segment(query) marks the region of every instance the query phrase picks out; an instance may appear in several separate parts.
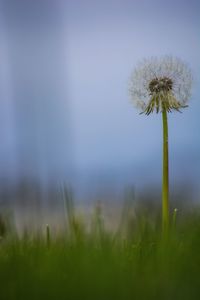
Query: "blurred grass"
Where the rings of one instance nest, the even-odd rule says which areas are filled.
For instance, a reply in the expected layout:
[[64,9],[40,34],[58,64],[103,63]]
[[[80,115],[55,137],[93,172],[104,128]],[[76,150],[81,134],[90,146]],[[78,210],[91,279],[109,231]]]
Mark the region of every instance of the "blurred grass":
[[153,215],[140,212],[133,216],[130,211],[131,203],[125,203],[120,224],[116,231],[107,231],[104,222],[100,205],[96,206],[89,231],[86,227],[83,220],[77,217],[72,198],[66,195],[66,204],[68,216],[68,228],[59,235],[54,235],[49,225],[36,234],[26,232],[20,238],[15,231],[6,233],[6,228],[2,218],[0,218],[3,235],[0,242],[0,300],[19,299],[74,299],[92,299],[96,300],[127,299],[177,299],[200,299],[200,213],[198,209],[192,210],[183,216],[172,223],[170,233],[167,239],[163,239],[160,228],[160,220]]

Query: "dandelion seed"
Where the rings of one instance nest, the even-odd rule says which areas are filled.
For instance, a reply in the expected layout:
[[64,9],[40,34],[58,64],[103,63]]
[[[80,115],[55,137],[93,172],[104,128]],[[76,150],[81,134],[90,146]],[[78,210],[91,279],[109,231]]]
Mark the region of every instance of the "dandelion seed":
[[134,105],[142,111],[140,112],[148,115],[154,111],[159,112],[165,110],[168,112],[175,110],[180,111],[180,109],[187,107],[187,103],[191,95],[192,78],[190,70],[186,64],[180,59],[169,56],[163,56],[165,57],[157,58],[153,57],[140,63],[133,73],[130,80],[130,86],[129,88],[131,99]]

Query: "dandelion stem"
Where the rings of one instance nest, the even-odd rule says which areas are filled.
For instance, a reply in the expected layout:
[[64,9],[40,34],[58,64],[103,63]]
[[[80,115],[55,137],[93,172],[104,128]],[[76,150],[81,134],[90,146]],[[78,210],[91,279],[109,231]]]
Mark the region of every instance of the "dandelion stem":
[[168,157],[168,128],[167,113],[166,109],[163,109],[162,113],[163,127],[163,173],[162,192],[162,220],[163,232],[168,232],[169,224],[169,184]]
[[50,244],[50,228],[48,224],[46,224],[46,238],[47,246],[51,245]]

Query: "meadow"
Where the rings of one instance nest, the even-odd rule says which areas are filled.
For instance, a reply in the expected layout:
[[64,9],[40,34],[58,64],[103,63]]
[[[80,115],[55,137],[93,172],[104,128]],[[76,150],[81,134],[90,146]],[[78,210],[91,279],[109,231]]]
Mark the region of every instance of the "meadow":
[[34,233],[26,230],[21,236],[13,229],[8,230],[2,216],[0,226],[1,239],[0,244],[0,300],[33,299],[93,299],[97,300],[156,299],[171,300],[200,299],[200,209],[197,205],[182,212],[172,211],[171,216],[170,229],[167,236],[162,235],[160,214],[149,211],[142,208],[136,210],[134,215],[129,212],[131,208],[124,204],[119,225],[116,230],[111,230],[106,227],[100,206],[96,206],[89,228],[77,215],[73,205],[67,200],[67,214],[68,223],[67,228],[55,234],[49,225]]

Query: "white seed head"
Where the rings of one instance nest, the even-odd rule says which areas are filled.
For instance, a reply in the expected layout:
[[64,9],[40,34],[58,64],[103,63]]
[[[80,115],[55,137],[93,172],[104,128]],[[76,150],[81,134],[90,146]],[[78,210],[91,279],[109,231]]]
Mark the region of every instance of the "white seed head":
[[178,110],[181,108],[185,107],[191,95],[192,77],[191,72],[188,66],[180,59],[175,57],[169,56],[165,56],[160,58],[154,57],[147,59],[143,60],[133,72],[130,79],[129,92],[130,92],[131,100],[135,106],[148,115],[155,110],[157,112],[165,110],[169,111],[174,110]]

